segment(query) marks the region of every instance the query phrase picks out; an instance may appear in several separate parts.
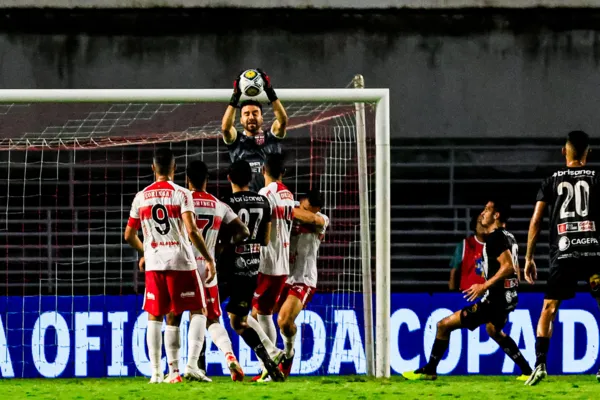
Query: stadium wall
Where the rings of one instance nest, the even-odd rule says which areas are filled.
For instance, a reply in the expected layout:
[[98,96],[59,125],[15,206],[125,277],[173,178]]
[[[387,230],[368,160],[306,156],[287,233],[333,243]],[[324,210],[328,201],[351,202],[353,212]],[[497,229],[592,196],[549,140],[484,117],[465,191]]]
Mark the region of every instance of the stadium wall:
[[[0,377],[42,377],[51,378],[129,376],[149,375],[150,369],[145,343],[146,314],[141,311],[143,296],[43,297],[0,297]],[[362,333],[362,313],[354,311],[360,309],[361,295],[318,295],[298,317],[297,323],[303,325],[296,338],[296,348],[301,357],[295,357],[292,374],[313,374],[328,375],[365,373],[366,365]],[[426,362],[434,340],[436,322],[466,304],[460,294],[393,294],[391,300],[391,367],[394,374],[418,368]],[[598,322],[600,314],[595,303],[588,294],[578,294],[574,300],[565,302],[558,314],[548,360],[548,373],[553,374],[594,373],[598,367],[598,356],[600,341]],[[520,374],[513,363],[486,334],[483,327],[470,332],[465,330],[452,333],[449,351],[438,367],[439,374]],[[505,330],[518,344],[524,355],[532,365],[535,360],[535,329],[544,295],[529,293],[521,295],[518,308],[511,314]],[[249,348],[229,329],[236,353],[247,374],[257,373],[259,367]],[[209,375],[226,375],[228,371],[221,355],[212,344],[206,351]],[[188,318],[184,315],[181,332],[181,362],[186,363]],[[354,308],[338,308],[330,304],[356,304]]]
[[0,88],[221,88],[230,86],[235,74],[244,68],[260,66],[270,74],[276,87],[345,87],[356,73],[363,73],[368,87],[387,87],[391,88],[392,134],[397,137],[434,138],[562,137],[566,131],[577,128],[593,131],[600,123],[595,100],[600,82],[600,10],[537,10],[497,10],[349,12],[302,10],[217,10],[106,12],[27,10],[4,10],[0,16]]

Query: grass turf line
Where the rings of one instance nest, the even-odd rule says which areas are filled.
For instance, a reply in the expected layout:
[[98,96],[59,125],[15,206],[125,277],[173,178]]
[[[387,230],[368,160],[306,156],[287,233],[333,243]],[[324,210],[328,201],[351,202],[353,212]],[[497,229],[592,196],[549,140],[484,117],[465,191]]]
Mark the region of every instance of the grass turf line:
[[194,383],[149,385],[146,378],[63,379],[0,379],[0,399],[27,399],[120,400],[165,400],[208,399],[212,400],[239,399],[283,399],[288,400],[345,399],[400,399],[404,400],[441,399],[552,399],[599,399],[600,385],[592,375],[550,376],[536,387],[527,387],[510,376],[474,376],[440,376],[436,382],[409,381],[395,375],[390,380],[377,380],[359,376],[311,377],[291,377],[286,383],[267,383],[261,384],[249,382],[235,383],[225,377],[213,378],[213,383]]

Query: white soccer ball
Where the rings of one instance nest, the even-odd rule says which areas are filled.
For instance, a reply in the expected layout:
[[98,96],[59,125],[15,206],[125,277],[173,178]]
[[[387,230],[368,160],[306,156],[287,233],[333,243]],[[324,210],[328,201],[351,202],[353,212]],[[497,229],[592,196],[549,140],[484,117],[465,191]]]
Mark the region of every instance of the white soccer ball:
[[261,94],[263,91],[265,83],[261,76],[255,69],[250,69],[245,71],[241,74],[239,83],[241,92],[249,97],[255,97]]

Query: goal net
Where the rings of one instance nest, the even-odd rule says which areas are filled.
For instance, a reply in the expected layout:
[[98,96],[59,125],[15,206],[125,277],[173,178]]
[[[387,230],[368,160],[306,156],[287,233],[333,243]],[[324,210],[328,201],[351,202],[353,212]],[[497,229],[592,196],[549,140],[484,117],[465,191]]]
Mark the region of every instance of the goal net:
[[[220,119],[225,108],[223,103],[166,103],[116,102],[88,103],[1,103],[0,108],[0,175],[0,203],[5,207],[0,216],[0,274],[0,376],[7,377],[133,376],[149,375],[150,369],[145,341],[146,315],[142,309],[145,276],[137,269],[137,254],[122,239],[133,196],[154,180],[150,162],[156,146],[170,146],[176,154],[177,170],[174,182],[184,185],[186,163],[199,158],[208,164],[210,172],[208,191],[221,198],[230,192],[225,171],[231,160],[220,135]],[[318,293],[297,319],[299,330],[292,374],[367,373],[369,349],[367,342],[373,310],[366,298],[364,260],[370,273],[369,244],[364,246],[364,224],[376,222],[370,208],[363,211],[361,220],[359,172],[365,177],[362,202],[374,205],[375,115],[373,103],[284,102],[290,119],[287,137],[281,142],[289,166],[284,182],[298,199],[311,188],[319,188],[325,195],[324,211],[332,221],[320,250]],[[228,331],[246,374],[258,373],[258,361],[246,345],[232,330]],[[207,334],[207,365],[209,375],[227,374],[226,364]],[[181,362],[187,362],[187,318],[184,314],[181,332]],[[366,154],[364,170],[359,169],[357,133]],[[265,106],[265,128],[271,125],[274,114]],[[229,321],[225,315],[222,323],[229,328]]]

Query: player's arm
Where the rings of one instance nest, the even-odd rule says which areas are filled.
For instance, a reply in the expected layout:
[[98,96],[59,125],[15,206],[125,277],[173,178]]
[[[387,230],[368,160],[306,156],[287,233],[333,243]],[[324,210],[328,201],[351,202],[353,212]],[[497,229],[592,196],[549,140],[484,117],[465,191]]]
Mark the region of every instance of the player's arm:
[[271,128],[271,132],[278,138],[283,139],[286,135],[286,129],[288,122],[288,117],[285,109],[283,105],[277,96],[275,92],[271,83],[270,78],[265,72],[260,69],[257,69],[263,79],[265,83],[265,92],[273,108],[273,111],[276,119],[273,123]]
[[216,274],[216,267],[213,259],[196,224],[193,211],[184,211],[181,215],[189,237],[192,243],[199,251],[205,260],[206,268],[206,282],[209,283],[213,280]]
[[242,242],[248,238],[250,234],[248,227],[241,221],[239,217],[234,218],[228,225],[232,230],[232,238],[234,243],[237,244]]
[[138,236],[138,229],[128,223],[125,229],[124,236],[125,241],[133,248],[138,252],[141,257],[144,253],[143,244]]
[[537,201],[532,218],[531,219],[528,233],[527,248],[525,260],[525,272],[524,270],[525,279],[532,285],[537,277],[537,273],[535,263],[533,259],[541,230],[541,224],[547,204],[543,201]]
[[237,131],[234,126],[236,112],[242,92],[239,86],[240,75],[239,74],[233,85],[233,93],[228,106],[222,119],[222,124],[221,129],[224,141],[227,144],[232,144],[236,140],[237,136]]
[[317,225],[315,226],[321,227],[325,225],[325,219],[321,216],[315,213],[297,207],[293,209],[293,218],[298,220],[303,223],[308,224]]
[[265,230],[265,234],[263,247],[264,246],[268,245],[270,243],[271,231],[272,227],[272,223],[270,222],[269,221],[266,225]]
[[496,274],[482,284],[475,284],[463,292],[468,301],[473,301],[482,296],[487,290],[500,281],[505,279],[515,273],[512,256],[510,250],[506,249],[497,257],[500,267]]

